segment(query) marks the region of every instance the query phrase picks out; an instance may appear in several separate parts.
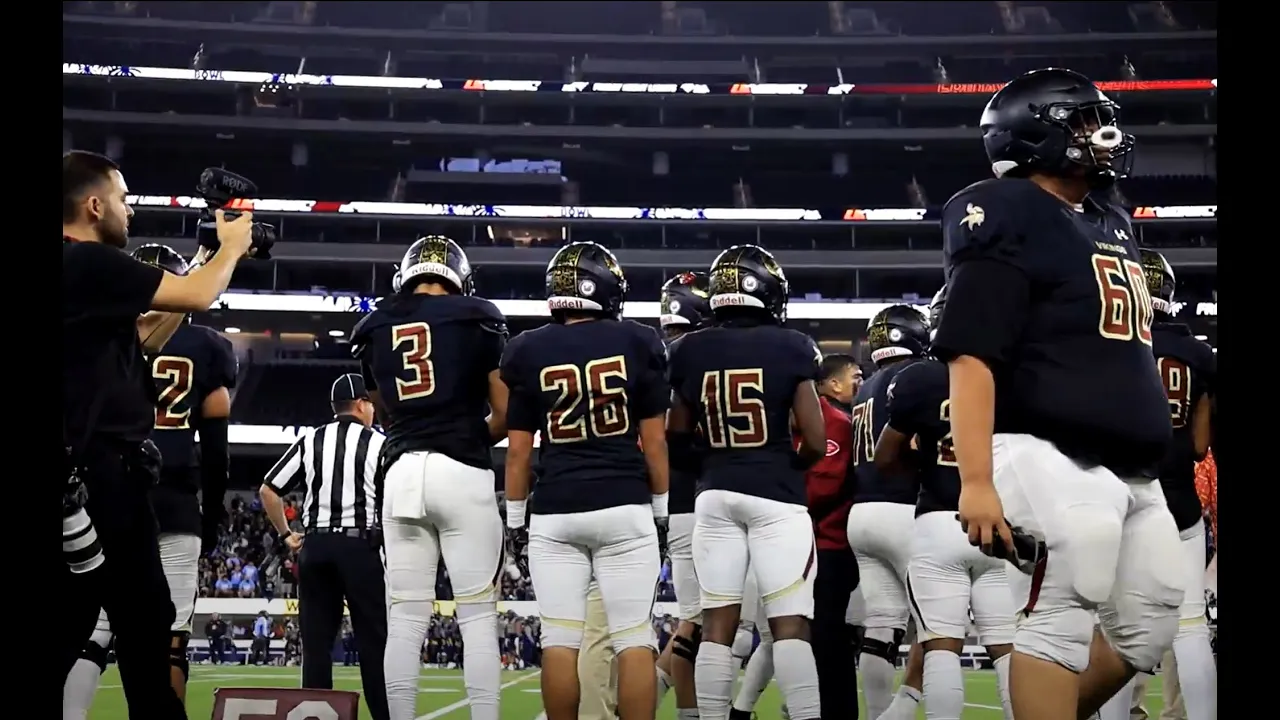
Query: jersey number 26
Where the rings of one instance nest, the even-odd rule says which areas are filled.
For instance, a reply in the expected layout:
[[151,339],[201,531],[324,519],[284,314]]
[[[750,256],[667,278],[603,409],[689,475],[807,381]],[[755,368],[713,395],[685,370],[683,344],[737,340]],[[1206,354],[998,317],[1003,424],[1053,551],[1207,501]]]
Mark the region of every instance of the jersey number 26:
[[620,355],[589,361],[583,369],[573,363],[546,367],[539,373],[542,392],[555,392],[559,394],[545,417],[546,441],[557,444],[585,441],[589,437],[604,438],[626,434],[630,429],[627,394],[625,384],[628,378],[625,357]]

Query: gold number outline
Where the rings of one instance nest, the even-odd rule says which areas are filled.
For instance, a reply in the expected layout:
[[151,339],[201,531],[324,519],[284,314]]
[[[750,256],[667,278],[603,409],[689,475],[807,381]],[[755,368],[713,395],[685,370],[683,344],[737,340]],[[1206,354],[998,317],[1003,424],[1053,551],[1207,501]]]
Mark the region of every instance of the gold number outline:
[[1162,384],[1165,388],[1170,408],[1170,415],[1173,428],[1178,429],[1185,427],[1190,418],[1191,412],[1191,378],[1192,372],[1190,367],[1176,358],[1166,357],[1157,358],[1157,363],[1160,373]]
[[[764,394],[763,370],[758,368],[742,369],[711,370],[704,373],[702,384],[702,399],[707,422],[707,438],[709,447],[718,448],[752,449],[765,446],[769,440],[768,420],[764,401],[760,398],[747,397],[744,392],[749,388]],[[745,429],[735,427],[729,423],[731,419],[745,420],[747,425]]]
[[852,408],[850,416],[853,424],[853,448],[851,448],[851,461],[854,465],[874,461],[874,448],[876,439],[874,435],[874,403],[876,399],[872,398]]
[[[573,363],[545,367],[540,372],[540,386],[543,392],[557,392],[558,396],[545,416],[547,442],[555,444],[565,444],[584,441],[588,438],[588,417],[591,433],[598,438],[616,437],[630,431],[629,405],[625,382],[628,377],[625,356],[619,355],[590,361],[585,365],[586,385],[583,370]],[[564,419],[581,406],[585,395],[587,410],[567,423]],[[611,388],[607,379],[617,377],[623,381],[623,385]]]
[[[172,408],[186,398],[193,388],[194,372],[194,363],[189,358],[169,355],[162,355],[154,358],[152,364],[153,378],[169,383],[159,394],[153,428],[160,430],[169,430],[188,429],[190,424],[191,407],[180,413],[172,413]],[[167,399],[172,393],[172,399]]]
[[434,393],[435,385],[434,362],[431,358],[433,347],[433,340],[430,326],[422,321],[392,326],[391,331],[392,350],[396,351],[407,343],[410,348],[401,352],[402,367],[412,375],[411,381],[396,377],[397,398],[402,402],[429,396]]
[[1151,325],[1154,318],[1150,295],[1141,265],[1133,261],[1095,252],[1091,259],[1101,307],[1097,331],[1104,338],[1121,341],[1129,341],[1135,337],[1148,346],[1152,345]]
[[937,465],[948,467],[958,467],[958,463],[955,458],[954,447],[950,425],[950,399],[946,399],[940,404],[939,413],[939,418],[948,428],[946,432],[937,443]]

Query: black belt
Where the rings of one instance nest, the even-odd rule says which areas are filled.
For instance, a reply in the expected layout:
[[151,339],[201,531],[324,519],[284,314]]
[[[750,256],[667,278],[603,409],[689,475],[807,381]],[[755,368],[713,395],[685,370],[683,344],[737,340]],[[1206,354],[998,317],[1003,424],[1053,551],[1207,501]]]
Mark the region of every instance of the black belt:
[[365,539],[378,537],[381,531],[371,528],[317,528],[306,530],[306,534],[339,535],[350,537]]

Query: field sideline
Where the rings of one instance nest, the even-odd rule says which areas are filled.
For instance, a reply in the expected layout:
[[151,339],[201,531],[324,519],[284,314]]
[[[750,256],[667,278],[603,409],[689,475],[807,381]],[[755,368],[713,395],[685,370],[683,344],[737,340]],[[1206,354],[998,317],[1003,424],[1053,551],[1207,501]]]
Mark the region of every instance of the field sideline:
[[[300,673],[297,667],[261,667],[230,665],[198,665],[192,667],[187,706],[190,720],[208,720],[211,714],[213,690],[218,687],[298,687]],[[424,669],[421,678],[417,720],[467,720],[469,714],[460,671]],[[503,672],[502,720],[541,720],[542,714],[537,671]],[[1002,718],[993,672],[987,671],[967,671],[966,676],[966,709],[963,720],[998,720]],[[88,720],[128,720],[118,674],[113,664],[104,677]],[[774,685],[770,685],[757,709],[762,720],[779,717],[780,698]],[[360,687],[358,668],[335,667],[335,689],[359,691]],[[1153,678],[1148,686],[1147,709],[1151,717],[1157,717],[1161,707],[1160,678]],[[659,720],[675,720],[673,698],[669,694],[658,714]],[[361,718],[367,718],[367,712],[362,705]]]

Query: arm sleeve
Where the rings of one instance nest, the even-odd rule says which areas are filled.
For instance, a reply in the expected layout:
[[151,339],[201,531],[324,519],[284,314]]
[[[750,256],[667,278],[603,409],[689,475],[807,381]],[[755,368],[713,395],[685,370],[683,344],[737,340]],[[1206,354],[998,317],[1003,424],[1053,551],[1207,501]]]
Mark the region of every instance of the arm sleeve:
[[228,486],[229,467],[228,418],[203,418],[200,423],[200,464],[202,495],[202,507],[207,508],[221,506]]
[[95,242],[75,244],[64,257],[64,293],[74,307],[87,314],[116,317],[134,317],[149,311],[164,272],[160,268],[140,262],[114,247]]
[[264,479],[264,483],[273,488],[278,494],[283,495],[293,491],[301,481],[303,477],[303,448],[307,435],[303,434],[294,443],[269,471]]
[[947,303],[931,347],[934,356],[945,362],[964,355],[976,357],[990,364],[1001,364],[1009,361],[1027,322],[1031,290],[1029,279],[1021,269],[1000,260],[982,258],[967,261],[956,267],[949,281]]
[[648,335],[645,339],[644,353],[645,363],[639,381],[640,396],[637,400],[637,409],[641,419],[648,419],[665,413],[670,405],[670,387],[667,380],[668,374],[667,352],[660,338],[651,329],[645,328]]
[[538,392],[530,389],[522,376],[518,352],[523,343],[513,342],[507,345],[500,364],[500,376],[509,389],[509,396],[507,412],[507,428],[515,430],[529,432],[537,432],[542,426],[538,408]]
[[211,388],[225,387],[229,390],[235,388],[238,371],[238,363],[232,344],[225,338],[214,334],[215,346],[215,352],[212,364]]

